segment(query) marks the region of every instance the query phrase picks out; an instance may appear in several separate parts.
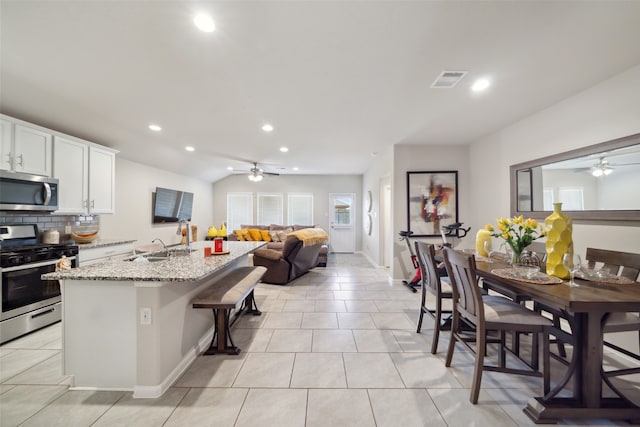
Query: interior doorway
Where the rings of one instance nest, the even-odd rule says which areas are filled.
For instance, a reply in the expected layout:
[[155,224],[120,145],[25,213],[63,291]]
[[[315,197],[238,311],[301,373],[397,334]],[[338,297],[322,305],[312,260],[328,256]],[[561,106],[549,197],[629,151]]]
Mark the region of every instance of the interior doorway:
[[330,232],[329,251],[336,253],[355,253],[356,244],[355,225],[356,203],[355,193],[329,193],[330,227]]

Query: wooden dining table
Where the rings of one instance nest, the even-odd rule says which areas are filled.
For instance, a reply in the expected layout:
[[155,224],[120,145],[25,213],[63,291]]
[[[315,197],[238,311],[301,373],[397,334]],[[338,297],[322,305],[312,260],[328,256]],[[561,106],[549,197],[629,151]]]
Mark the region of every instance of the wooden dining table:
[[[536,397],[530,400],[523,411],[536,423],[553,423],[561,419],[598,419],[625,420],[640,424],[640,407],[628,399],[614,387],[610,387],[616,395],[615,397],[603,397],[603,326],[607,316],[613,312],[640,312],[640,283],[624,284],[608,284],[576,279],[577,287],[570,287],[567,281],[559,284],[536,284],[497,275],[491,271],[509,266],[505,264],[476,260],[477,276],[498,284],[510,292],[526,296],[532,300],[565,313],[570,321],[573,344],[573,354],[564,377],[546,397]],[[559,392],[563,390],[571,378],[573,378],[572,397],[558,397]]]

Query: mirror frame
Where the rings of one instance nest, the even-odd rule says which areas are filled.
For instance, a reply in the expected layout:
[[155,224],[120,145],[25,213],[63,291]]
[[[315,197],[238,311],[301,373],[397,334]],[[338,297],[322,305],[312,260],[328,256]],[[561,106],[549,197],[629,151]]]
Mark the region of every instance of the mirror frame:
[[[640,144],[640,132],[629,136],[612,140],[586,147],[577,149],[510,166],[510,209],[512,217],[521,215],[537,219],[545,219],[552,211],[518,211],[518,205],[517,182],[517,172],[548,164],[599,153],[616,149]],[[562,210],[568,215],[575,220],[614,221],[640,221],[640,210],[601,210],[567,211]]]

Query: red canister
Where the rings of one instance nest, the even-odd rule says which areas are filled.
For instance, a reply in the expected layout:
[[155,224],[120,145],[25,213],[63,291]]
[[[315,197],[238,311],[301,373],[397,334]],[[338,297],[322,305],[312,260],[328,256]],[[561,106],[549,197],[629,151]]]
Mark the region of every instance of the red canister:
[[216,237],[214,240],[214,252],[219,253],[223,251],[223,239],[220,237]]

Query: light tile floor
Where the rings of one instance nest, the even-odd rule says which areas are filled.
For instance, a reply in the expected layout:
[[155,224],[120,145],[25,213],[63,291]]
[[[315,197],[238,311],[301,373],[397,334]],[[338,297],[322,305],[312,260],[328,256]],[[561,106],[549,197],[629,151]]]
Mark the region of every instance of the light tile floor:
[[[245,316],[238,321],[232,332],[235,343],[244,351],[238,356],[201,356],[163,397],[156,399],[133,399],[131,393],[114,391],[97,392],[68,390],[69,379],[61,374],[61,325],[57,324],[0,346],[0,426],[256,426],[532,426],[522,409],[530,397],[539,394],[540,379],[485,372],[478,405],[469,404],[470,377],[473,370],[473,357],[461,348],[456,350],[451,368],[446,368],[443,361],[448,341],[447,333],[443,334],[437,355],[430,354],[432,320],[426,317],[421,335],[415,332],[420,294],[413,294],[404,286],[389,284],[387,269],[373,268],[363,255],[330,255],[329,267],[315,269],[287,286],[260,284],[255,293],[263,316]],[[640,401],[640,375],[619,383],[633,400]],[[627,425],[601,420],[582,424],[566,420],[560,425]],[[560,375],[563,367],[554,363],[554,375]],[[618,364],[620,360],[608,353],[607,361]]]

